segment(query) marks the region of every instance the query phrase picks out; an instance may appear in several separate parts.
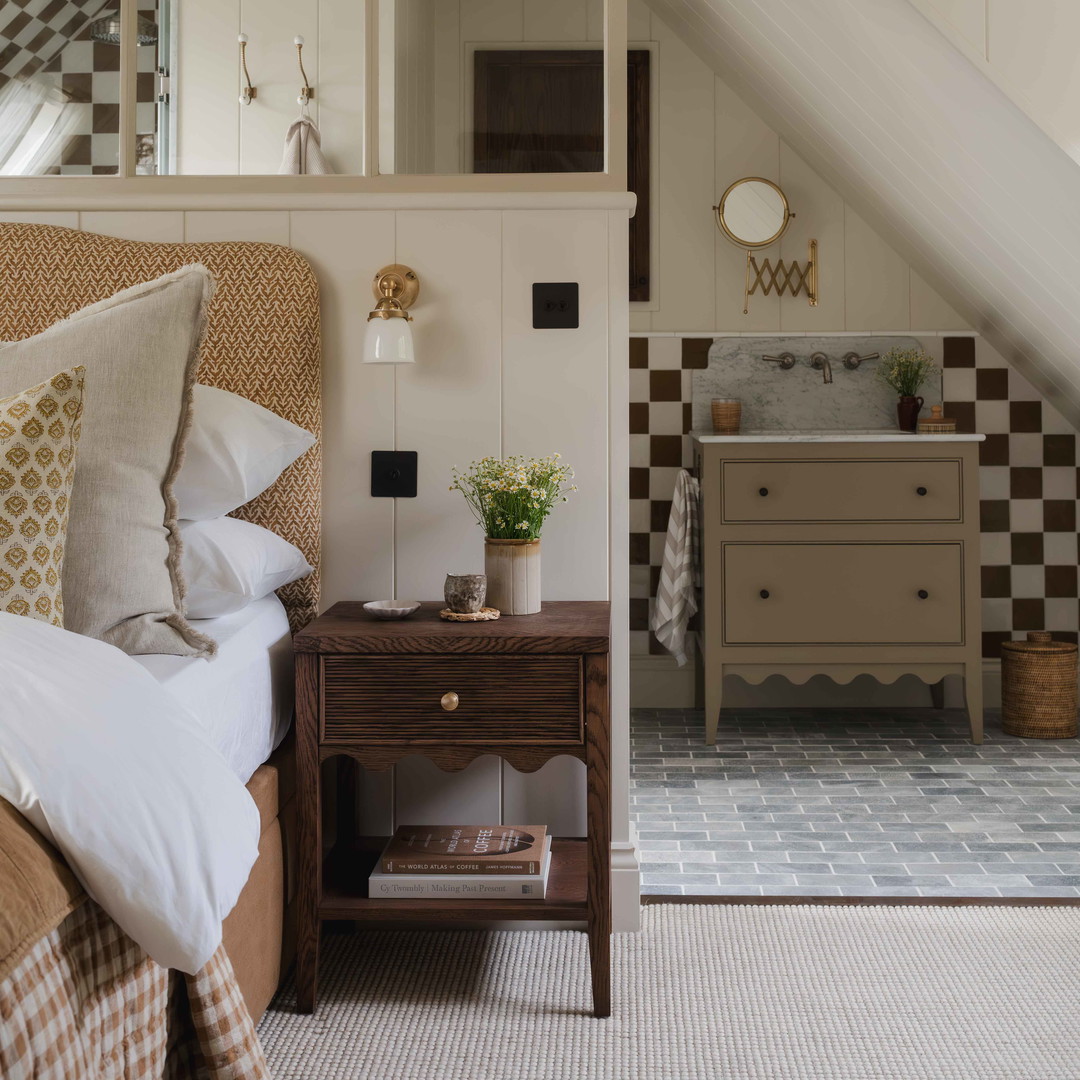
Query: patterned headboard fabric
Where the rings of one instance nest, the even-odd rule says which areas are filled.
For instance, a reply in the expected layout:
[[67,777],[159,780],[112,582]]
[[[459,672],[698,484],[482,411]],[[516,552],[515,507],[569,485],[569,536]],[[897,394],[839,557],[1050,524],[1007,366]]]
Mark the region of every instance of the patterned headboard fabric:
[[[191,263],[203,263],[213,275],[217,286],[208,313],[208,328],[198,375],[200,382],[242,395],[319,436],[321,432],[321,369],[318,283],[308,263],[291,248],[252,242],[166,243],[131,241],[47,225],[0,223],[0,341],[30,337],[87,305]],[[276,532],[300,548],[316,571],[310,577],[279,590],[295,632],[313,618],[318,610],[321,551],[321,445],[319,441],[262,494],[234,514]]]

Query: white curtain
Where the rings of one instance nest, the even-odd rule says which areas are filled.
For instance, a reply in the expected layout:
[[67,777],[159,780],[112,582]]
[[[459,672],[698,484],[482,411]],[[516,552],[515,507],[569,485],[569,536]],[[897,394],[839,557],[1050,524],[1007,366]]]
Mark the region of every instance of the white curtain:
[[58,163],[67,138],[82,127],[90,131],[83,123],[91,106],[70,103],[57,88],[36,80],[10,80],[0,91],[0,176],[39,175]]

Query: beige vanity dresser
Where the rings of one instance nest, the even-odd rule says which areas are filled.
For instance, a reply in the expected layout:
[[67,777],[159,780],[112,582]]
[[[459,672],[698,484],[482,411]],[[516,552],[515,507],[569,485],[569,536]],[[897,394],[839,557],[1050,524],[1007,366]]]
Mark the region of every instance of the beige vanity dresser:
[[696,461],[701,482],[702,636],[707,743],[715,743],[724,676],[735,673],[754,685],[777,673],[800,685],[819,673],[843,684],[864,673],[888,684],[909,673],[934,686],[951,673],[962,675],[973,743],[983,741],[980,588],[978,435],[939,435],[833,431],[721,435],[694,433]]

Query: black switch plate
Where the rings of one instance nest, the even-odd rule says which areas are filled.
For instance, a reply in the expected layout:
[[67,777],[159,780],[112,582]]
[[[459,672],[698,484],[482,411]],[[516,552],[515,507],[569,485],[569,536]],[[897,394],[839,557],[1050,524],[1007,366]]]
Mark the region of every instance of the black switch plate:
[[371,496],[376,497],[413,498],[417,496],[417,482],[418,454],[414,451],[371,451]]
[[532,284],[533,302],[533,329],[579,328],[579,287],[577,282],[565,282],[563,283],[536,283]]

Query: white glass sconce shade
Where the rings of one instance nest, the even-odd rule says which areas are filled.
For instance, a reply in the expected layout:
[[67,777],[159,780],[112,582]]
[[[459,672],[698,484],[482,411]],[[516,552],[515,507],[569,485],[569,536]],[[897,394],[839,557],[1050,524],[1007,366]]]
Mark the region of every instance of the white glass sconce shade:
[[415,363],[415,358],[412,333],[409,321],[402,317],[382,318],[376,317],[367,322],[363,353],[363,363]]

